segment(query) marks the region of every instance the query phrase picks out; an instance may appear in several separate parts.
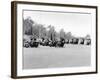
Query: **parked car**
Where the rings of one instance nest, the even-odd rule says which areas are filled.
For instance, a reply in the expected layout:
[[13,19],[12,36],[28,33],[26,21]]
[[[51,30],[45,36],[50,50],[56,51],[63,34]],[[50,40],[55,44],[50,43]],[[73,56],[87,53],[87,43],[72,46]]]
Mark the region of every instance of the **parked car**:
[[31,47],[36,47],[36,49],[39,45],[39,42],[35,39],[31,39],[30,44]]
[[69,39],[66,39],[65,42],[67,44],[69,44]]
[[73,44],[73,39],[69,39],[69,44]]
[[84,44],[84,39],[82,37],[80,40],[80,44]]
[[60,41],[57,41],[57,45],[56,43],[57,47],[64,47],[65,43],[65,39],[60,39]]
[[30,47],[30,36],[24,35],[23,38],[23,47],[27,47],[26,48]]
[[79,41],[77,38],[73,38],[73,44],[78,44],[78,40]]
[[29,46],[30,48],[30,45],[28,41],[24,41],[24,47],[28,48]]
[[86,39],[86,45],[91,45],[91,39]]

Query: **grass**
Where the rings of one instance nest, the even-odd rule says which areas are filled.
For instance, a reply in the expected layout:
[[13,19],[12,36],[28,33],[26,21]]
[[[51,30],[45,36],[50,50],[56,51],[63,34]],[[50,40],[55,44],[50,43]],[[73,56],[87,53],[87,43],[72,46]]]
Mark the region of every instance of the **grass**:
[[65,67],[77,67],[86,66],[90,66],[91,62],[91,50],[90,46],[82,45],[67,45],[63,48],[56,48],[52,47],[54,48],[47,47],[31,48],[23,48],[23,68],[26,69],[31,69],[46,68],[50,68]]

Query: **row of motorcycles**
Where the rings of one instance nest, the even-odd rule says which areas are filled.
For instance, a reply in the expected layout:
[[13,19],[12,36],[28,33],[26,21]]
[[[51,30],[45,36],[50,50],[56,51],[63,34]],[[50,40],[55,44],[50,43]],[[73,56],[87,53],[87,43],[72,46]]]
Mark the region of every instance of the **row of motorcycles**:
[[[25,40],[23,41],[24,43],[24,47],[28,48],[29,47],[33,47],[37,48],[39,45],[43,46],[56,47],[64,47],[65,44],[84,44],[85,42],[84,38],[83,40],[82,38],[79,43],[79,39],[73,39],[69,40],[61,39],[59,41],[57,40],[53,40],[45,39],[39,40],[35,38],[36,39],[32,39],[29,41]],[[91,40],[89,38],[86,42],[86,45],[90,45],[91,44]]]

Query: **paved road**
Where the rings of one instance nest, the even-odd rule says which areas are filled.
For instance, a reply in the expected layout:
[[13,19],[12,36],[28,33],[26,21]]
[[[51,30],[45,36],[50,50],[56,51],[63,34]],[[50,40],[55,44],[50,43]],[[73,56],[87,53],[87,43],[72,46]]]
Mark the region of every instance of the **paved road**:
[[25,69],[29,69],[44,68],[50,68],[65,67],[74,67],[85,66],[89,66],[91,62],[91,51],[90,53],[91,49],[90,46],[80,45],[68,45],[64,48],[53,48],[47,47],[31,48],[23,48],[23,68]]

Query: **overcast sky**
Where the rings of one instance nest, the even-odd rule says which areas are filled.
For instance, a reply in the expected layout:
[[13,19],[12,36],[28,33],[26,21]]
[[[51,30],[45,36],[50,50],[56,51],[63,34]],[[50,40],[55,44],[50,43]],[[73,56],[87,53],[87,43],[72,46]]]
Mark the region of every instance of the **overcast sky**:
[[59,12],[52,12],[38,11],[24,11],[23,14],[24,19],[29,18],[27,17],[31,17],[32,20],[40,24],[44,24],[46,28],[48,25],[52,25],[55,26],[56,31],[58,32],[59,30],[63,28],[65,32],[71,32],[73,35],[78,37],[79,36],[83,37],[87,35],[87,34],[91,35],[91,14],[82,13],[78,13],[68,12],[65,13],[61,12],[63,13]]

